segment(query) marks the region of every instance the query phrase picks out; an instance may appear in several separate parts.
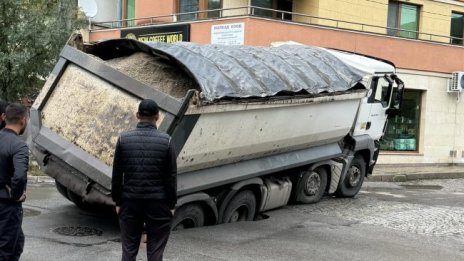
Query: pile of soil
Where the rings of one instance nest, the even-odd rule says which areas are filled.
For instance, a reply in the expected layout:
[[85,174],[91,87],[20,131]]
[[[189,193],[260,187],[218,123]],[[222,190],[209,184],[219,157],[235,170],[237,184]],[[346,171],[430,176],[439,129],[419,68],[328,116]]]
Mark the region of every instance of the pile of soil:
[[138,52],[129,56],[112,59],[106,61],[107,64],[119,71],[151,87],[169,95],[177,99],[180,99],[184,97],[188,90],[193,89],[199,90],[200,89],[196,81],[189,76],[180,68],[169,61],[160,57],[156,57],[143,52]]

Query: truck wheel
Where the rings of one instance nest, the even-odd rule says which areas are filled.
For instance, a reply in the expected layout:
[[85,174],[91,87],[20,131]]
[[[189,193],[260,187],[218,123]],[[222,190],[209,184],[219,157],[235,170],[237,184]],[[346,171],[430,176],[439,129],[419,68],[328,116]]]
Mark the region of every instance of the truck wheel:
[[67,193],[68,199],[74,203],[77,207],[83,210],[91,210],[95,209],[96,206],[83,201],[82,197],[71,191],[72,190],[67,189]]
[[366,165],[363,157],[358,155],[352,160],[352,161],[344,180],[340,182],[339,186],[335,194],[340,197],[353,197],[358,194],[362,186],[364,178],[366,174]]
[[305,171],[301,173],[301,176],[297,184],[295,192],[295,198],[296,202],[309,204],[310,203],[315,203],[319,201],[322,197],[325,191],[327,184],[327,174],[325,168],[317,168],[317,169]]
[[172,223],[172,230],[177,230],[181,229],[190,228],[200,227],[204,225],[205,220],[205,216],[203,208],[198,204],[188,204],[190,205],[185,205],[176,210]]
[[69,198],[67,192],[67,188],[60,183],[56,180],[55,179],[55,184],[58,192],[63,196],[69,200]]
[[256,213],[256,198],[253,192],[249,190],[244,190],[235,195],[224,210],[223,218],[221,223],[229,223],[241,221],[253,221]]

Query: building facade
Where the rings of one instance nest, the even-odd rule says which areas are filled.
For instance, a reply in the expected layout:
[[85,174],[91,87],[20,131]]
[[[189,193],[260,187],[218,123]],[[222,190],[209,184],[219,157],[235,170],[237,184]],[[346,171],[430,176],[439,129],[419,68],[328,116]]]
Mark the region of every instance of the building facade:
[[305,44],[338,49],[386,59],[395,63],[400,77],[405,81],[406,89],[401,116],[392,117],[389,121],[382,144],[379,164],[464,164],[464,100],[460,96],[463,92],[448,92],[449,84],[453,72],[464,72],[464,1],[442,0],[408,0],[400,1],[378,0],[165,0],[161,1],[143,0],[119,0],[117,13],[124,19],[92,23],[86,40],[90,42],[106,39],[125,37],[148,41],[162,41],[166,42],[187,41],[205,44],[239,44],[261,46],[269,46],[272,42],[293,41]]

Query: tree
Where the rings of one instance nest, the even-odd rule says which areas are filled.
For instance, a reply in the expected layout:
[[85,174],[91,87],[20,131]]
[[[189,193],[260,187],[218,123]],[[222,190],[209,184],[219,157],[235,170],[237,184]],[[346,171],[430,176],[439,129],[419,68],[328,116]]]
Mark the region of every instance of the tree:
[[0,98],[16,102],[20,97],[29,96],[34,96],[43,84],[55,64],[61,49],[73,31],[86,25],[85,20],[78,9],[76,0],[0,0]]

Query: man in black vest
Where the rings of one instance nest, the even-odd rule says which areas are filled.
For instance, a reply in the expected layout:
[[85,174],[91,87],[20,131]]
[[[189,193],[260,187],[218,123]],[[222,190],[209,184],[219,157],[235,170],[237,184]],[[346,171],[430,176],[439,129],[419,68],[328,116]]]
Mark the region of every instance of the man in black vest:
[[162,260],[164,251],[171,229],[171,222],[177,198],[177,173],[176,156],[170,136],[157,130],[155,123],[159,120],[159,110],[157,105],[153,100],[145,99],[139,105],[139,109],[136,115],[139,121],[135,129],[122,133],[117,142],[114,158],[112,180],[112,197],[116,205],[116,211],[119,215],[123,255],[122,261],[136,260],[142,234],[143,227],[145,222],[147,233],[147,255],[149,261]]
[[23,215],[22,204],[26,198],[26,190],[29,153],[27,145],[20,139],[16,136],[23,134],[26,128],[28,119],[28,112],[26,107],[18,104],[10,104],[5,111],[6,126],[0,132],[0,260],[19,260],[24,244],[24,235],[21,228]]

